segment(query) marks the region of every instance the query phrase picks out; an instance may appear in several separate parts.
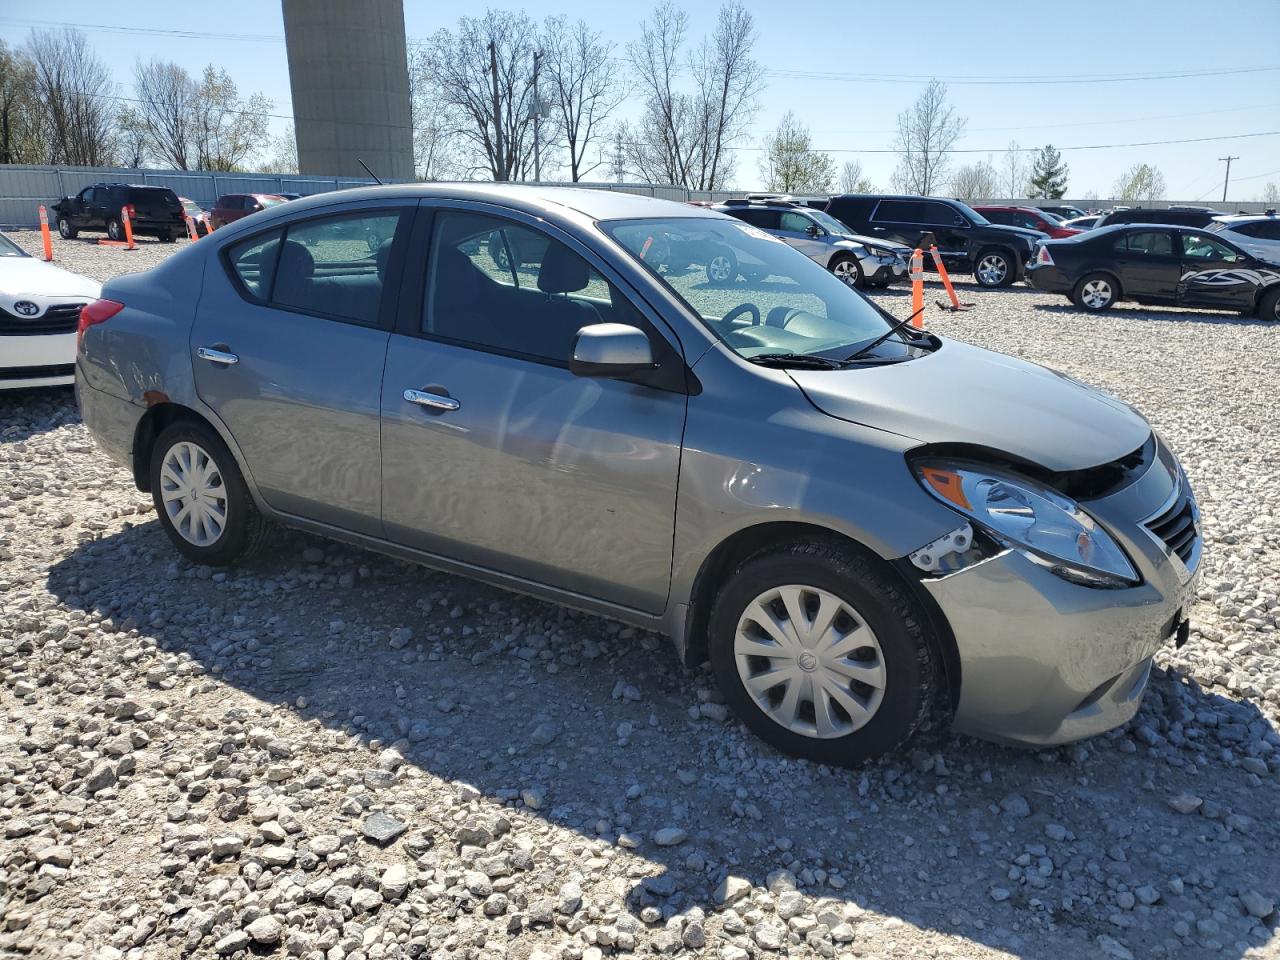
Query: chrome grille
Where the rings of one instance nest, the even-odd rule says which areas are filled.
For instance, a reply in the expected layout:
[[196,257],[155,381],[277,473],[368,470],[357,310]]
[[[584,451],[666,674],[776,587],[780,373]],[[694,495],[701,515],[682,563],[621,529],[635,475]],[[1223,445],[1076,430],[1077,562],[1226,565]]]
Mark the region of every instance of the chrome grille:
[[75,303],[53,305],[48,308],[43,315],[35,318],[22,317],[0,308],[0,335],[43,335],[71,333],[77,331],[80,311],[83,304]]

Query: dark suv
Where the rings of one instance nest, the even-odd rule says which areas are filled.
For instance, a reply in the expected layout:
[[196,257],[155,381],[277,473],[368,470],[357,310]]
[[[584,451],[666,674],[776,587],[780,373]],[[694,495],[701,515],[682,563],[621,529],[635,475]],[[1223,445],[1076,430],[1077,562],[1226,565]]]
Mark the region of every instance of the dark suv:
[[[832,198],[825,209],[827,213],[846,224],[855,232],[925,249],[935,242],[948,272],[971,273],[980,285],[988,287],[1009,286],[1022,276],[1023,266],[1032,256],[1037,241],[1046,237],[1042,232],[1015,227],[993,224],[964,203],[955,200],[913,196],[887,196],[848,194]],[[932,267],[930,258],[925,256],[926,266]]]
[[128,208],[132,232],[137,235],[150,235],[167,242],[186,233],[183,207],[174,191],[166,187],[117,183],[98,183],[85,188],[73,197],[64,197],[53,206],[59,233],[64,239],[74,239],[81,230],[104,230],[111,240],[123,240],[125,236],[122,220],[122,209]]
[[1164,209],[1156,209],[1137,207],[1112,211],[1101,218],[1094,228],[1126,224],[1162,224],[1200,228],[1206,227],[1214,222],[1215,217],[1225,215],[1224,211],[1198,207],[1179,207],[1175,206]]

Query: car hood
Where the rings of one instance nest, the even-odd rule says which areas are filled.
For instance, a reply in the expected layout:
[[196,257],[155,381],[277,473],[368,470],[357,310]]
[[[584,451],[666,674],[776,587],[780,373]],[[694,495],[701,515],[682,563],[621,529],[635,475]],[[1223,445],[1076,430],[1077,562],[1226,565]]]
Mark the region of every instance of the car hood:
[[0,257],[0,305],[9,310],[15,300],[34,297],[64,297],[92,299],[98,297],[101,286],[98,282],[63,269],[32,257]]
[[860,244],[873,250],[899,254],[909,257],[912,251],[909,246],[880,238],[851,234],[841,234],[841,239]]
[[914,360],[877,367],[836,370],[787,370],[810,401],[821,411],[833,417],[896,433],[926,443],[969,444],[998,450],[1055,472],[1095,467],[1131,453],[1144,443],[1152,430],[1143,417],[1125,403],[1062,374],[1039,365],[949,339],[938,350]]

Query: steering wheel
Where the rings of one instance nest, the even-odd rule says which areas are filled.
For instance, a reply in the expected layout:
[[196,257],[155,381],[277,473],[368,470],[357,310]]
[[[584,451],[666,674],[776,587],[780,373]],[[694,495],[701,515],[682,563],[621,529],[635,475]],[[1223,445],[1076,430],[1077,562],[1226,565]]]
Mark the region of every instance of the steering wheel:
[[721,323],[728,323],[739,314],[744,313],[749,313],[752,317],[752,325],[760,325],[761,321],[760,311],[756,305],[750,302],[745,302],[736,306],[724,314],[721,319]]
[[803,311],[794,308],[785,306],[777,306],[770,311],[765,320],[765,325],[776,327],[785,328],[792,319]]

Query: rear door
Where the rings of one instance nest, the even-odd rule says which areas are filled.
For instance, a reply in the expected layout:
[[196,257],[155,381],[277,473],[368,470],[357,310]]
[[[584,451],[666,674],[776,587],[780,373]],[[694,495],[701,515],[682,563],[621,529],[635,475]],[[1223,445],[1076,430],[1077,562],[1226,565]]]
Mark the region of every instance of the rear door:
[[[574,376],[567,367],[577,330],[592,323],[621,322],[646,329],[663,365],[683,365],[677,342],[652,314],[636,304],[589,251],[523,217],[494,208],[489,214],[445,205],[435,211],[429,246],[419,255],[417,245],[406,270],[400,321],[389,347],[382,396],[383,511],[388,538],[417,549],[581,595],[656,614],[665,608],[670,579],[677,479],[688,395],[639,383]],[[489,249],[496,236],[497,246],[537,251],[536,258],[517,264],[496,262]]]
[[[396,306],[394,276],[416,203],[378,201],[291,222],[227,245],[205,281],[191,335],[192,361],[198,395],[220,418],[239,445],[262,497],[277,510],[364,534],[381,536],[379,397],[389,331]],[[375,246],[367,237],[383,238]]]
[[69,201],[68,217],[73,225],[78,228],[88,227],[88,216],[92,205],[95,187],[87,187]]
[[1128,298],[1176,303],[1181,275],[1181,259],[1177,246],[1177,236],[1169,230],[1145,230],[1139,229],[1124,234],[1113,242],[1114,267],[1120,279],[1123,293]]
[[1262,278],[1251,259],[1242,251],[1237,250],[1216,239],[1208,231],[1180,232],[1182,271],[1178,291],[1180,305],[1251,311],[1262,283]]

